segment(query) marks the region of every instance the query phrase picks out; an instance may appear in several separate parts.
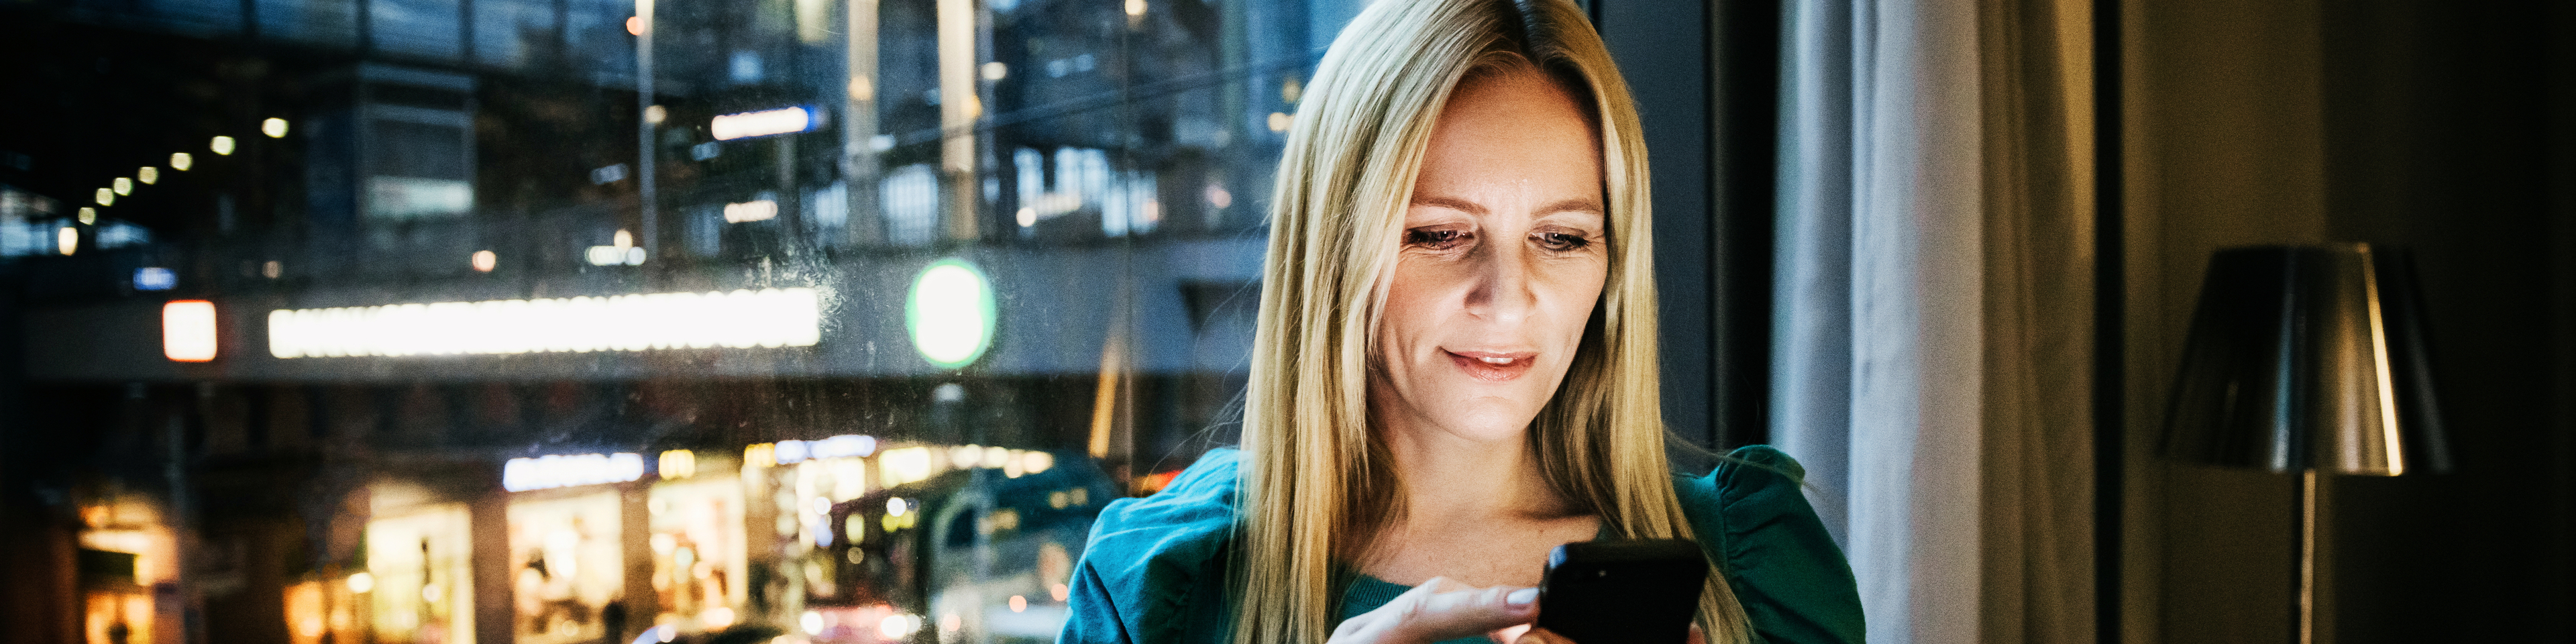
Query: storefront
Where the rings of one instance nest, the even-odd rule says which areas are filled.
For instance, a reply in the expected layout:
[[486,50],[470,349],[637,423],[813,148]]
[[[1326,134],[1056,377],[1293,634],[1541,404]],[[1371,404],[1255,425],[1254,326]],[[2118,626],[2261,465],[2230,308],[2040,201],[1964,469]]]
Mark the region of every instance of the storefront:
[[748,605],[746,520],[743,486],[733,459],[718,456],[700,457],[690,450],[666,450],[659,459],[661,481],[651,485],[647,502],[653,570],[652,585],[656,599],[654,625],[672,627],[676,633],[719,631],[739,622]]
[[351,576],[347,589],[359,594],[375,644],[474,644],[475,594],[472,582],[470,520],[466,504],[430,499],[424,491],[398,484],[380,484],[371,489],[371,515],[365,527],[365,569]]
[[509,570],[514,640],[520,644],[567,644],[597,641],[627,632],[633,623],[626,600],[628,575],[626,537],[630,527],[642,528],[642,517],[630,517],[625,506],[628,491],[604,478],[633,478],[611,472],[603,474],[585,462],[593,454],[539,462],[522,471],[532,487],[511,491],[507,506],[507,549],[500,554]]
[[175,532],[167,523],[166,505],[161,498],[110,485],[101,487],[80,511],[84,528],[80,533],[77,567],[84,614],[80,628],[88,644],[150,644],[175,641],[168,635],[178,633],[184,609],[176,582],[180,568]]

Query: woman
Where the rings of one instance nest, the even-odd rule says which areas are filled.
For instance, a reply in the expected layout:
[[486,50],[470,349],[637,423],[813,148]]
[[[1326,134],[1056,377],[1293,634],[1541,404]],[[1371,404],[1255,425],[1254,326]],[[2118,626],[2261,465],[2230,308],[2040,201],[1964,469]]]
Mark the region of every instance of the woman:
[[[1341,33],[1311,80],[1279,171],[1241,448],[1210,453],[1154,497],[1118,501],[1103,512],[1075,578],[1064,642],[1418,643],[1504,634],[1538,614],[1533,590],[1555,545],[1601,537],[1697,539],[1714,567],[1702,595],[1696,630],[1709,642],[1858,642],[1860,613],[1849,569],[1796,488],[1797,465],[1770,448],[1747,448],[1705,479],[1671,475],[1659,412],[1646,160],[1634,106],[1597,36],[1566,0],[1378,0]],[[1520,642],[1563,642],[1541,631]]]

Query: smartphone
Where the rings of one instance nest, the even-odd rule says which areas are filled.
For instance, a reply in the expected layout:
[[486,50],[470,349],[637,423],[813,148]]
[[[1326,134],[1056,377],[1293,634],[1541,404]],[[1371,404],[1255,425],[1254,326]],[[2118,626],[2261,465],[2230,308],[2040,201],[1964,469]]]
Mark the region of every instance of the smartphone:
[[1696,541],[1677,539],[1583,541],[1561,545],[1552,552],[1541,586],[1537,626],[1582,644],[1680,644],[1686,642],[1709,571],[1707,559]]

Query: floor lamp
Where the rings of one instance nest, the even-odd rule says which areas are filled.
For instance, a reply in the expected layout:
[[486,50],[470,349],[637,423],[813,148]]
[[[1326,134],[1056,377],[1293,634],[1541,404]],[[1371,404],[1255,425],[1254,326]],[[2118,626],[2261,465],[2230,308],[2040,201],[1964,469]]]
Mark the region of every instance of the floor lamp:
[[2426,343],[2425,315],[2408,254],[2360,244],[2231,248],[2219,251],[2211,259],[2172,394],[2163,445],[2166,456],[2206,464],[2300,474],[2296,631],[2300,644],[2314,642],[2317,599],[2317,477],[2321,474],[2392,476],[2448,469],[2450,458],[2438,417]]

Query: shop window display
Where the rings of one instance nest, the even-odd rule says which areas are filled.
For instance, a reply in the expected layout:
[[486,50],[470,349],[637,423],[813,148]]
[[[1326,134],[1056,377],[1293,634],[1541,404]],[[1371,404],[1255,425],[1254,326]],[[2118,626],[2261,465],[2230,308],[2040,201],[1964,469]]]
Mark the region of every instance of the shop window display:
[[350,590],[368,599],[361,604],[371,615],[375,642],[382,644],[473,644],[474,596],[468,564],[471,551],[467,510],[459,504],[431,504],[423,507],[381,509],[367,525],[365,580],[348,584]]
[[626,609],[616,602],[622,598],[627,566],[619,538],[623,523],[621,497],[615,490],[588,489],[563,492],[538,492],[539,498],[513,499],[509,509],[510,557],[517,641],[527,644],[561,644],[594,641],[628,627]]
[[694,632],[721,630],[737,623],[749,597],[744,580],[746,563],[745,520],[741,482],[720,462],[692,458],[688,476],[670,477],[674,459],[664,458],[665,481],[652,486],[648,503],[651,531],[649,541],[654,567],[652,585],[659,602],[653,622]]

